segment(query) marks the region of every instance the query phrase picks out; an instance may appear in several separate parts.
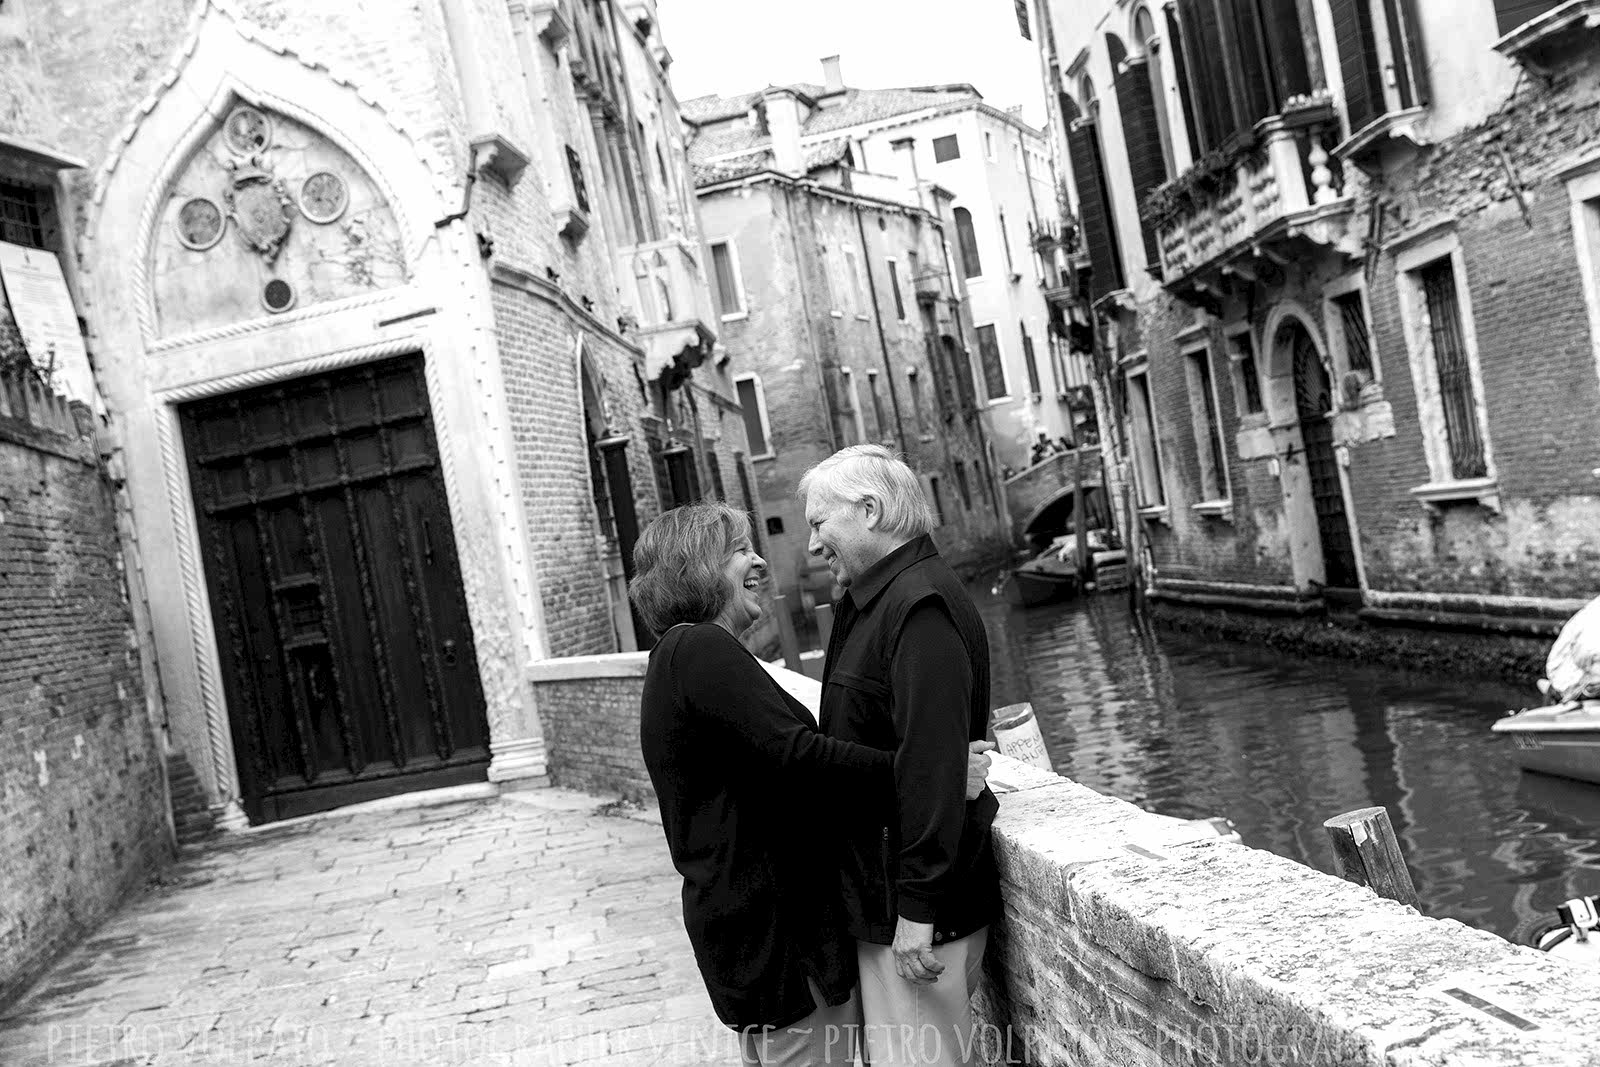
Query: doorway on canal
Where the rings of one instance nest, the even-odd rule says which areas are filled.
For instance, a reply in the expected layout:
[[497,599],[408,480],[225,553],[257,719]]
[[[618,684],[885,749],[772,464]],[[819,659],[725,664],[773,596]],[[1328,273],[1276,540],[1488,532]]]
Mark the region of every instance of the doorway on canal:
[[1248,843],[1331,873],[1336,869],[1322,820],[1363,806],[1387,807],[1427,914],[1455,919],[1519,942],[1569,897],[1600,892],[1600,787],[1519,771],[1506,740],[1490,733],[1489,725],[1508,710],[1538,700],[1537,694],[1498,682],[1292,657],[1265,649],[1155,629],[1131,613],[1123,596],[1100,596],[1025,611],[975,587],[990,633],[994,705],[1032,701],[1057,771],[1071,779],[1160,813],[1186,818],[1226,816]]

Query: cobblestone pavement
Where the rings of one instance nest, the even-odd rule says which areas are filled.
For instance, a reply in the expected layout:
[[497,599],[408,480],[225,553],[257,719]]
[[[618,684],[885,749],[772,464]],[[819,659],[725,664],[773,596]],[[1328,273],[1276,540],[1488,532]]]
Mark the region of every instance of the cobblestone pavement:
[[440,806],[327,816],[239,835],[186,855],[160,884],[128,904],[86,943],[63,959],[0,1022],[0,1063],[4,1065],[331,1064],[725,1065],[739,1062],[733,1034],[715,1020],[682,929],[676,875],[657,825],[598,813],[599,799],[557,790],[539,790]]

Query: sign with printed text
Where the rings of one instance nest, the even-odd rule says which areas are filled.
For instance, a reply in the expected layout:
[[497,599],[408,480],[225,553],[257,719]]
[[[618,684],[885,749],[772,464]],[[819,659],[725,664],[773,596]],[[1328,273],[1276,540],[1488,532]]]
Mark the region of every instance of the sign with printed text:
[[55,252],[0,241],[0,283],[24,345],[34,366],[47,377],[54,389],[63,395],[95,406],[95,392],[88,359],[75,307]]

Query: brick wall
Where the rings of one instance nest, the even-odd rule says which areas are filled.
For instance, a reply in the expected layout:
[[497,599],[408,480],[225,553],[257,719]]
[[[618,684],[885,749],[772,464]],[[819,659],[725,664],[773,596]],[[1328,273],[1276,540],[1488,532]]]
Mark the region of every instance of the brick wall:
[[556,786],[654,804],[654,796],[639,746],[638,721],[646,657],[645,653],[590,658],[591,671],[580,673],[579,664],[564,665],[559,677],[540,678],[537,672],[533,686],[545,735],[550,781]]
[[124,580],[111,490],[98,465],[92,438],[78,439],[70,414],[35,390],[24,400],[14,378],[0,382],[0,471],[0,795],[0,1006],[9,1001],[51,958],[94,927],[169,854],[160,756],[152,735]]

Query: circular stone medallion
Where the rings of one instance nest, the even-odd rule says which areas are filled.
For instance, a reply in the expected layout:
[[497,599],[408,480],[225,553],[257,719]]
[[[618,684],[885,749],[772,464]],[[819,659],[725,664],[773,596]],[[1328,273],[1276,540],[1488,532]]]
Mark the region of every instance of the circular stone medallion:
[[300,188],[299,203],[302,213],[312,222],[322,224],[331,223],[340,217],[348,206],[349,198],[348,186],[342,177],[330,171],[321,171],[312,174],[305,179]]
[[179,209],[175,224],[180,242],[192,250],[203,251],[212,247],[219,241],[224,231],[225,220],[221,207],[214,201],[205,197],[195,197],[185,202]]
[[280,313],[288,310],[293,307],[296,301],[296,294],[292,285],[286,280],[274,278],[268,281],[263,288],[261,296],[263,305],[269,312]]
[[240,156],[250,156],[262,151],[270,145],[272,130],[269,118],[259,109],[247,105],[235,108],[228,116],[225,122],[224,137],[230,149]]

